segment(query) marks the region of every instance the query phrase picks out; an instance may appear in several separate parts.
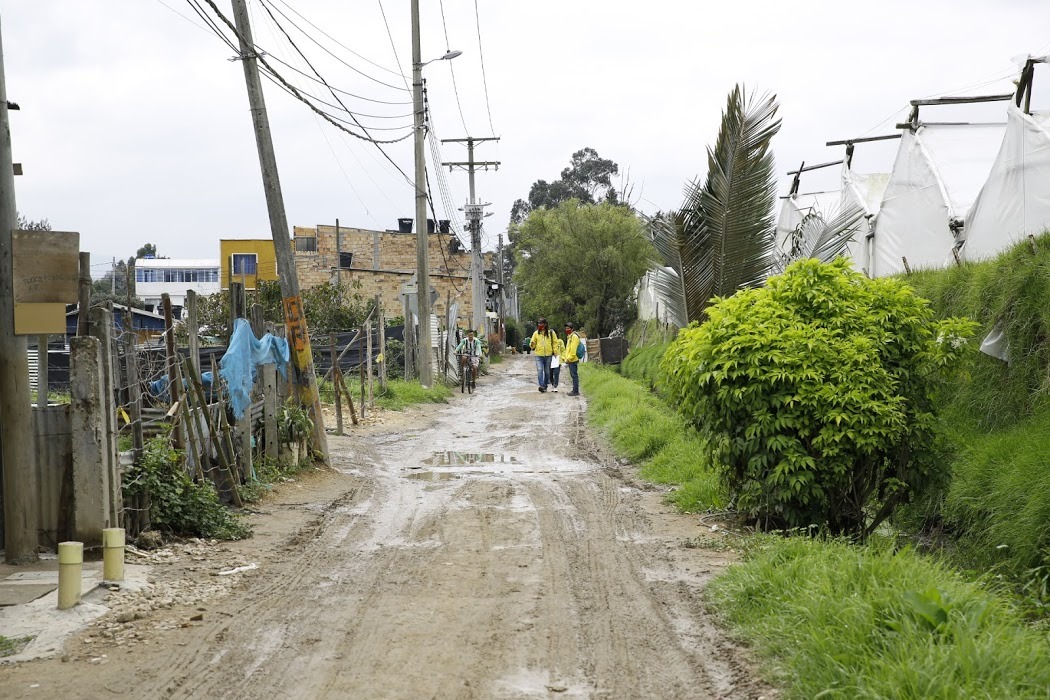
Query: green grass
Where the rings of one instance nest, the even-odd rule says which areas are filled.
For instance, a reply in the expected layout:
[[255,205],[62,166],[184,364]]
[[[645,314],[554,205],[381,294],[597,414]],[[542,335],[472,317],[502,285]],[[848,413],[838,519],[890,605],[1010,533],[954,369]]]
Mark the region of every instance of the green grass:
[[[437,383],[431,389],[425,389],[417,382],[398,379],[388,379],[385,393],[379,389],[378,379],[374,379],[375,404],[383,408],[400,411],[413,404],[426,403],[445,403],[452,393],[450,388]],[[328,381],[319,382],[319,392],[322,403],[334,404],[334,385]],[[356,406],[361,396],[360,380],[344,377],[346,388],[350,391]]]
[[10,638],[0,635],[0,658],[11,656],[20,653],[33,638],[29,636],[16,638]]
[[620,373],[624,376],[642,383],[652,389],[658,389],[660,378],[660,363],[671,342],[667,342],[654,345],[647,345],[635,348],[633,346],[620,366]]
[[590,423],[607,435],[617,454],[641,466],[640,476],[655,483],[679,485],[668,499],[685,512],[693,512],[724,507],[726,496],[717,476],[704,457],[709,452],[699,437],[676,412],[638,383],[621,376],[614,371],[587,363],[581,366],[581,383],[588,398],[587,418]]
[[377,391],[375,401],[377,405],[389,410],[402,410],[411,405],[423,403],[446,403],[453,393],[450,388],[439,383],[430,388],[424,388],[419,382],[400,380],[388,380],[385,392]]
[[935,522],[939,519],[960,539],[953,551],[963,566],[994,569],[1027,587],[1041,603],[1050,602],[1050,591],[1038,592],[1050,580],[1050,471],[1045,466],[1050,449],[1050,235],[1043,235],[1033,244],[1027,240],[993,260],[937,271],[920,271],[904,278],[923,296],[930,299],[937,316],[967,316],[983,324],[976,338],[979,342],[998,322],[1005,328],[1010,348],[1010,364],[977,352],[969,360],[964,379],[946,390],[941,398],[950,449],[954,454],[951,480],[944,492],[930,496]]
[[748,550],[746,563],[732,567],[710,584],[706,594],[725,619],[736,628],[766,662],[766,675],[792,698],[1046,698],[1050,692],[1050,644],[1045,633],[1025,626],[1008,599],[911,550],[894,551],[884,543],[865,546],[795,537],[757,536]]

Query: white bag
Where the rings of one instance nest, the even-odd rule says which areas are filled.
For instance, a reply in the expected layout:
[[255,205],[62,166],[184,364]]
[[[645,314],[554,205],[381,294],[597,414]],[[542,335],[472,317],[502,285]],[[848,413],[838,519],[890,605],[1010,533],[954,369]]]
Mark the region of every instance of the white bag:
[[552,357],[551,364],[551,368],[558,368],[560,365],[560,360],[558,355],[553,355]]

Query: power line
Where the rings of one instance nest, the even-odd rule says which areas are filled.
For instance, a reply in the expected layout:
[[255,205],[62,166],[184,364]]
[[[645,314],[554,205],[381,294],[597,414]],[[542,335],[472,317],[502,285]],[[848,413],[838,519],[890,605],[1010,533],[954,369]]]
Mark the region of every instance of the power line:
[[377,0],[388,36],[394,57],[399,69],[400,73],[399,73],[405,85],[406,89],[408,89],[409,85],[399,58],[386,15],[382,0]]
[[[457,106],[463,127],[465,133],[470,133],[469,129],[467,128],[459,95],[458,88],[453,65],[451,61],[448,62]],[[442,23],[447,51],[451,51],[451,47],[449,41],[444,9],[443,0],[439,0],[439,4],[441,13]]]
[[[329,86],[330,89],[353,98],[379,104],[392,105],[411,105],[412,101],[388,101],[371,98],[366,97],[337,88]],[[317,78],[308,74],[301,70],[276,57],[273,57],[275,61],[282,64],[310,80],[323,84],[323,82]],[[402,116],[413,116],[410,114]],[[360,115],[363,116],[373,116],[371,115]]]
[[[279,0],[282,4],[308,24],[337,45],[366,62],[384,71],[397,75],[403,76],[403,71],[397,72],[373,61],[351,49],[337,40],[300,13],[283,0]],[[283,16],[287,16],[281,13]]]
[[[263,55],[256,50],[255,57],[258,61],[298,99],[323,118],[337,128],[358,139],[376,144],[387,144],[402,141],[410,137],[411,133],[396,139],[382,140],[375,139],[370,136],[363,136],[352,131],[340,124],[329,115],[316,107],[303,97],[299,90],[293,86],[270,66]],[[243,39],[232,23],[218,8],[213,0],[203,0],[210,6],[212,10],[234,33],[239,39]],[[251,45],[257,49],[256,44]],[[362,126],[362,130],[368,131]]]
[[480,19],[477,0],[474,0],[474,3],[480,60],[482,72],[485,99],[489,122],[492,136],[496,134],[494,129],[487,86],[487,80],[483,55],[480,24]]
[[388,83],[367,74],[341,58],[315,39],[311,35],[300,28],[278,8],[274,7],[271,3],[266,0],[261,1],[262,6],[278,26],[287,34],[283,28],[273,15],[271,7],[279,13],[294,27],[308,39],[314,43],[333,58],[351,70],[368,79],[376,83],[395,90],[408,92],[408,88],[403,88],[399,86]]

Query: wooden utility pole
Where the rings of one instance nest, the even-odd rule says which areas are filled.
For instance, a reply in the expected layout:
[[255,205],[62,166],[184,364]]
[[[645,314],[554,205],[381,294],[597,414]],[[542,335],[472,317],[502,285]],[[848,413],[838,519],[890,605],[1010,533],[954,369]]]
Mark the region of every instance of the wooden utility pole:
[[477,169],[493,167],[497,169],[500,163],[496,161],[487,161],[479,162],[474,159],[474,143],[489,141],[499,141],[499,137],[474,138],[469,136],[461,139],[442,139],[442,143],[467,143],[468,160],[464,162],[443,162],[442,166],[448,166],[451,170],[457,167],[467,170],[469,178],[469,201],[464,209],[471,238],[472,261],[471,266],[472,304],[472,328],[482,336],[486,336],[485,311],[485,293],[483,279],[481,241],[482,219],[485,215],[483,209],[487,204],[477,204],[475,197],[475,173]]
[[252,37],[249,16],[245,0],[232,0],[235,20],[261,168],[265,195],[276,256],[295,383],[300,403],[308,408],[314,423],[313,448],[326,464],[330,462],[307,324],[291,244],[287,220],[257,62],[258,57]]
[[12,146],[7,97],[3,66],[2,41],[0,41],[0,385],[3,389],[0,393],[0,463],[3,469],[3,499],[5,559],[11,565],[37,561],[38,499],[32,432],[32,410],[29,398],[28,347],[26,338],[14,334],[14,269],[12,235],[17,223]]

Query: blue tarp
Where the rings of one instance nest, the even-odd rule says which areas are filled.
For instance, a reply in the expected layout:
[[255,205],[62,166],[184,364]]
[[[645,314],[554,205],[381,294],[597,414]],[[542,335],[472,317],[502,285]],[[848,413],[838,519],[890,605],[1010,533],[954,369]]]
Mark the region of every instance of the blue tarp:
[[256,367],[260,365],[274,363],[283,378],[287,377],[287,365],[290,359],[289,346],[286,340],[269,334],[260,339],[255,338],[249,322],[244,319],[236,319],[232,338],[227,351],[220,361],[220,377],[226,381],[234,416],[238,419],[242,418],[251,401],[250,395],[256,376]]
[[[167,373],[159,379],[153,381],[148,384],[148,389],[151,395],[156,396],[165,401],[170,401],[170,397],[168,392],[169,380]],[[210,371],[201,373],[201,384],[206,396],[210,401],[216,394],[213,386],[212,373]],[[183,391],[188,391],[188,383],[184,378],[183,383]]]

